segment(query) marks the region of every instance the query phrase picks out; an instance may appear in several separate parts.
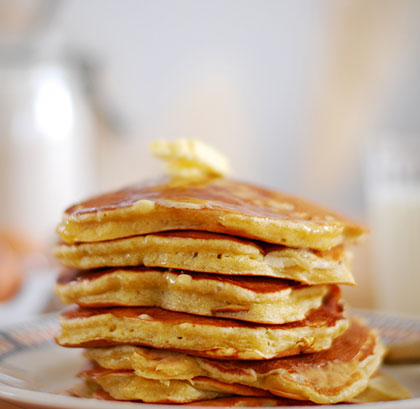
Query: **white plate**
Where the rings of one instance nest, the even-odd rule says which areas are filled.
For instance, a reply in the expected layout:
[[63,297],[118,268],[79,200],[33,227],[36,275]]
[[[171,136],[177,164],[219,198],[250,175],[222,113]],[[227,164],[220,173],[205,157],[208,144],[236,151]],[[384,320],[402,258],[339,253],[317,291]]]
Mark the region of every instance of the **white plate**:
[[[134,408],[173,409],[174,405],[146,404],[102,401],[91,399],[83,399],[67,396],[65,392],[77,383],[76,375],[83,367],[84,361],[80,350],[63,348],[56,345],[53,340],[54,334],[58,331],[57,314],[41,316],[12,326],[0,328],[0,409],[6,406],[6,401],[20,408],[99,409],[125,409]],[[385,371],[391,374],[412,391],[414,398],[402,401],[357,405],[357,408],[383,409],[388,408],[405,409],[420,408],[420,365],[407,365],[403,366],[385,367]],[[380,328],[384,336],[385,341],[395,340],[414,335],[420,336],[420,318],[401,317],[377,312],[359,312],[367,318],[373,326]],[[356,409],[355,405],[339,405],[340,409]]]

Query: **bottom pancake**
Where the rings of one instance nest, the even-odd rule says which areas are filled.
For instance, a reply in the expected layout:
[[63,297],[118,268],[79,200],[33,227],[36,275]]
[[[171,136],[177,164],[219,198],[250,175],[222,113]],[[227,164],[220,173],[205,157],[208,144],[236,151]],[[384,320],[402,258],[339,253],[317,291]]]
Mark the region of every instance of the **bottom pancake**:
[[352,402],[357,403],[365,403],[381,401],[388,401],[408,399],[412,398],[411,392],[392,377],[391,376],[380,371],[377,371],[369,380],[368,387],[363,392],[352,399]]
[[[207,406],[232,407],[236,406],[243,407],[278,406],[280,407],[301,406],[312,406],[317,405],[312,402],[306,401],[300,401],[272,396],[273,397],[237,396],[230,396],[225,397],[187,403],[184,406]],[[79,385],[76,391],[71,394],[77,397],[92,398],[99,400],[116,401],[112,396],[99,387],[90,385]]]
[[[198,379],[209,378],[227,384],[241,385],[261,389],[274,395],[297,400],[307,400],[317,403],[332,403],[348,401],[365,389],[372,374],[379,368],[384,352],[384,348],[375,332],[354,319],[349,329],[334,341],[329,350],[305,355],[262,361],[216,360],[190,356],[180,353],[128,346],[121,346],[109,348],[91,348],[86,351],[87,357],[103,367],[113,371],[124,371],[134,377],[145,379],[158,385],[162,383],[180,381],[192,386]],[[99,385],[115,399],[121,399],[112,388],[100,383]]]
[[[378,371],[368,381],[367,387],[359,394],[343,403],[369,403],[410,399],[412,395],[409,390],[385,373]],[[260,397],[234,396],[232,397],[225,397],[219,398],[187,404],[187,406],[213,406],[232,407],[236,406],[247,407],[276,406],[313,406],[318,404],[308,401],[300,401],[291,399],[276,397]],[[98,390],[96,396],[90,395],[99,399],[105,399],[112,400],[112,398],[102,390]]]
[[132,371],[122,370],[109,370],[99,367],[94,367],[84,371],[79,375],[89,383],[98,386],[109,394],[114,400],[138,400],[150,403],[174,403],[178,404],[198,401],[200,400],[233,395],[263,397],[272,397],[270,393],[260,389],[235,383],[226,383],[206,377],[198,377],[188,380],[163,380],[161,381],[148,379],[137,375]]
[[[370,403],[382,401],[389,401],[407,399],[412,397],[410,391],[388,375],[377,371],[369,380],[367,387],[360,394],[349,400],[345,403]],[[203,406],[226,407],[251,407],[274,406],[282,407],[299,406],[313,406],[318,405],[314,402],[289,399],[276,396],[228,396],[186,403],[186,406]],[[114,398],[97,384],[89,381],[83,384],[76,385],[70,393],[74,396],[100,400],[117,401]]]

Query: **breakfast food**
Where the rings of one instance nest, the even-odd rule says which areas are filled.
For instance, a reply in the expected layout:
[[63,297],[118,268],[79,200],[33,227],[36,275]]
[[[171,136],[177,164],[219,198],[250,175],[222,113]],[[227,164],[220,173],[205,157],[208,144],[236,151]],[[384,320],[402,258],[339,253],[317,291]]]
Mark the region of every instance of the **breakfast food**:
[[96,242],[172,230],[196,230],[227,234],[297,248],[308,248],[318,250],[328,250],[338,245],[351,242],[363,234],[364,229],[358,225],[301,199],[249,184],[222,178],[196,179],[176,179],[160,178],[91,199],[71,207],[65,211],[62,221],[58,227],[58,235],[65,243]]
[[227,359],[269,359],[296,354],[302,352],[313,352],[329,348],[333,339],[342,334],[348,327],[348,320],[343,317],[342,309],[338,302],[338,291],[330,291],[323,306],[310,312],[305,320],[277,325],[267,325],[227,319],[199,316],[149,307],[90,309],[82,308],[70,310],[63,314],[60,320],[62,331],[57,341],[64,346],[106,346],[118,344],[144,345],[155,348],[171,349],[202,356]]
[[79,376],[85,381],[85,392],[75,394],[103,399],[167,403],[227,404],[230,398],[235,405],[261,405],[299,402],[323,404],[367,399],[370,382],[376,377],[385,350],[377,333],[358,320],[347,316],[340,298],[339,284],[354,284],[350,266],[350,254],[346,246],[364,233],[364,228],[342,217],[302,200],[270,190],[225,178],[229,166],[221,154],[193,140],[172,143],[159,142],[153,146],[154,153],[168,161],[169,178],[159,179],[93,198],[67,209],[58,228],[60,239],[54,253],[65,267],[57,281],[57,292],[64,302],[78,304],[60,316],[61,331],[56,341],[64,347],[84,347],[90,364]]
[[304,248],[294,248],[276,245],[230,236],[206,232],[185,230],[164,232],[91,243],[61,244],[55,248],[55,255],[63,265],[80,269],[126,266],[135,266],[160,267],[234,276],[262,276],[282,278],[309,284],[325,284],[332,283],[353,285],[354,281],[350,268],[351,253],[342,246],[337,246],[330,250],[320,251]]
[[198,315],[229,318],[258,323],[278,324],[303,320],[310,310],[319,308],[331,286],[327,285],[308,286],[292,281],[280,280],[269,277],[260,277],[238,276],[231,277],[156,268],[126,267],[94,271],[64,270],[58,279],[56,289],[61,298],[68,304],[75,303],[83,307],[140,306],[156,307]]
[[[142,378],[158,384],[164,381],[187,381],[193,386],[196,379],[209,378],[228,384],[237,384],[257,388],[278,396],[308,400],[320,403],[326,403],[349,400],[366,388],[369,378],[377,368],[383,353],[383,347],[376,334],[357,321],[353,321],[348,331],[336,339],[329,349],[317,353],[278,359],[249,361],[231,360],[214,360],[172,352],[129,346],[121,346],[110,348],[89,349],[86,354],[91,359],[114,376],[123,372],[132,379]],[[106,385],[100,384],[106,392],[111,392]]]
[[[185,406],[221,406],[225,407],[242,406],[250,407],[271,406],[289,407],[290,406],[316,406],[317,404],[311,401],[291,399],[277,396],[256,388],[252,388],[246,389],[242,386],[238,384],[229,384],[212,381],[209,378],[202,377],[194,382],[195,385],[201,385],[201,393],[215,392],[221,394],[227,390],[221,391],[223,387],[229,387],[231,396],[225,397],[212,398],[208,400],[193,401],[192,403],[186,403]],[[359,394],[352,398],[346,401],[346,403],[367,403],[383,401],[407,399],[411,397],[410,391],[396,381],[391,377],[379,371],[369,378],[366,388]],[[98,383],[106,384],[105,377],[113,372],[102,369],[96,372],[89,368],[80,375],[86,380],[86,384],[79,384],[73,389],[72,394],[79,397],[94,398],[100,400],[116,401],[113,397],[101,387]],[[173,403],[176,398],[176,390],[173,383],[165,383],[173,387],[166,389],[167,395],[167,401]],[[110,387],[118,389],[117,382],[111,382]],[[186,402],[187,393],[183,393],[180,398]],[[209,386],[212,382],[212,390],[207,390],[202,386]],[[117,393],[121,393],[122,390],[127,390],[127,387],[121,387]],[[147,387],[146,390],[136,392],[144,395],[147,391]],[[150,385],[153,392],[155,391],[152,386],[157,384],[152,382]],[[163,389],[164,383],[159,389]],[[102,380],[97,379],[102,376]],[[217,389],[213,388],[217,385]]]

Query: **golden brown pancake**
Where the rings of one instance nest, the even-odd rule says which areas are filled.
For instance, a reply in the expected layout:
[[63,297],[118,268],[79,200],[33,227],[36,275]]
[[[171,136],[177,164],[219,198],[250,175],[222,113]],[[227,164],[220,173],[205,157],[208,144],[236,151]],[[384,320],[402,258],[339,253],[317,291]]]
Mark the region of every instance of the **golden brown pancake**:
[[193,382],[179,381],[174,381],[158,382],[137,376],[133,373],[128,371],[111,371],[98,368],[99,369],[88,370],[81,373],[80,376],[87,380],[88,382],[97,384],[115,400],[138,400],[143,402],[156,403],[167,403],[176,404],[185,403],[229,395],[221,390],[215,390],[203,388]]
[[[355,319],[348,330],[342,335],[334,340],[330,349],[310,354],[263,361],[214,360],[185,355],[180,353],[128,346],[103,349],[89,349],[86,353],[89,358],[112,371],[128,371],[131,375],[159,383],[167,381],[186,381],[193,382],[197,379],[210,378],[225,384],[243,385],[261,389],[272,394],[292,399],[307,400],[318,403],[334,403],[342,401],[348,401],[365,389],[370,378],[380,364],[384,351],[377,335]],[[109,389],[103,388],[108,392],[115,396]],[[240,395],[246,394],[235,392]]]
[[121,268],[84,272],[76,270],[64,270],[59,277],[55,290],[65,304],[75,303],[83,307],[148,306],[199,315],[237,319],[247,321],[272,324],[280,324],[302,320],[313,309],[319,308],[330,289],[330,285],[306,286],[295,282],[265,277],[255,277],[239,276],[233,277],[210,274],[187,273],[182,271],[146,268]]
[[63,313],[60,319],[61,333],[56,340],[60,345],[70,347],[97,347],[124,344],[140,345],[163,349],[177,350],[191,354],[215,358],[256,359],[267,359],[322,350],[330,347],[332,340],[342,334],[348,328],[348,321],[343,315],[343,310],[339,300],[340,293],[338,287],[332,286],[331,291],[326,297],[322,306],[310,312],[304,320],[280,325],[267,325],[227,319],[204,317],[150,307],[91,309],[80,308]]
[[[346,403],[370,403],[375,402],[408,399],[412,397],[411,393],[394,379],[384,373],[378,372],[369,378],[367,387],[358,395],[346,401]],[[232,407],[237,406],[244,407],[278,406],[282,407],[299,406],[312,406],[317,404],[313,402],[284,398],[285,397],[269,396],[230,396],[189,403],[185,406],[205,406]],[[78,385],[74,392],[75,396],[90,398],[94,398],[100,400],[117,401],[110,394],[106,392],[96,384],[91,382],[84,385]]]
[[112,370],[106,369],[96,366],[96,367],[83,371],[80,376],[90,382],[98,385],[114,399],[119,400],[139,400],[144,402],[163,403],[184,403],[202,400],[211,397],[238,395],[262,397],[269,397],[274,396],[270,393],[260,389],[244,385],[233,383],[227,383],[214,379],[206,377],[198,377],[186,381],[182,380],[174,380],[158,381],[149,379],[136,375],[133,371],[119,370]]
[[405,387],[389,375],[378,370],[369,380],[368,387],[350,401],[357,403],[363,403],[383,401],[388,401],[408,399],[412,398],[411,392]]
[[[390,401],[408,399],[412,397],[410,391],[390,376],[379,371],[369,378],[367,387],[359,394],[343,403],[369,403],[385,401]],[[256,407],[265,406],[310,406],[316,404],[309,401],[300,401],[291,399],[276,397],[257,397],[236,396],[232,397],[217,398],[205,401],[201,401],[186,405],[191,406],[221,406],[225,407],[240,406]],[[112,400],[111,396],[102,390],[96,395],[102,399]]]
[[219,178],[202,180],[188,179],[160,179],[140,184],[115,192],[96,197],[73,206],[66,210],[62,221],[58,228],[58,232],[62,240],[68,243],[102,241],[170,230],[196,230],[222,233],[259,240],[290,247],[328,250],[340,244],[350,242],[360,236],[364,231],[362,227],[338,215],[298,198],[249,184]]
[[[183,403],[187,406],[222,406],[226,407],[235,406],[296,406],[315,405],[314,403],[307,401],[300,401],[277,397],[273,395],[269,396],[264,396],[258,395],[254,397],[251,391],[251,396],[242,396],[238,395],[212,399],[195,401],[190,403]],[[85,382],[75,385],[69,392],[72,396],[84,398],[93,398],[98,400],[113,401],[118,401],[102,388],[93,380],[89,379],[89,373],[81,373],[80,377],[85,378]],[[263,394],[266,392],[252,387],[253,391],[258,391]],[[133,402],[141,402],[140,400],[130,399]]]
[[245,275],[268,276],[289,279],[309,284],[324,284],[331,283],[354,284],[354,280],[350,270],[350,252],[339,246],[327,251],[319,251],[308,249],[299,249],[263,243],[220,234],[198,231],[171,231],[100,242],[72,244],[74,245],[60,244],[55,249],[55,255],[64,266],[82,269],[122,266],[139,266],[172,268],[192,271],[230,275]]

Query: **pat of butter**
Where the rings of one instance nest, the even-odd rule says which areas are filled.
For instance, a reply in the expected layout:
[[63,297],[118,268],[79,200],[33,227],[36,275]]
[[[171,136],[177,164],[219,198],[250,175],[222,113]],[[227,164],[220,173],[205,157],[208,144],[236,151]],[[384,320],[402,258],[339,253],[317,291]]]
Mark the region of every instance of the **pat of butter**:
[[146,314],[141,314],[137,317],[143,320],[150,321],[154,320],[153,319],[150,315]]
[[225,156],[221,154],[211,147],[198,140],[179,139],[174,141],[166,141],[162,140],[154,142],[150,148],[153,154],[167,162],[166,170],[171,177],[193,178],[197,178],[209,176],[227,176],[230,172],[230,167],[228,161]]

